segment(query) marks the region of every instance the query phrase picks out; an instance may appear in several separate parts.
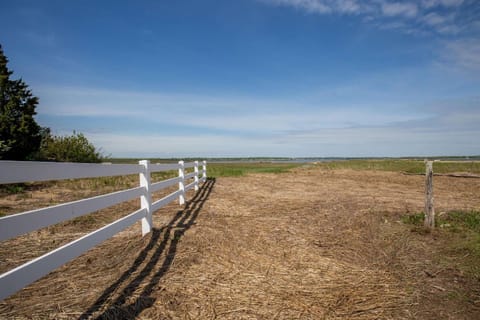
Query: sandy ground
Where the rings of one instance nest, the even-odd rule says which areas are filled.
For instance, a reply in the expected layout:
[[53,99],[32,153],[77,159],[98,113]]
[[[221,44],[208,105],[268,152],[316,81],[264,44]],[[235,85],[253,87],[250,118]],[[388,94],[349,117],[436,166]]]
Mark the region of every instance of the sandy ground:
[[[156,229],[144,238],[140,238],[140,225],[135,225],[0,303],[0,318],[13,318],[188,319],[480,319],[480,283],[469,277],[459,267],[462,257],[444,252],[445,240],[436,232],[425,234],[410,231],[411,227],[400,222],[401,215],[423,211],[423,176],[407,176],[399,173],[343,170],[328,170],[315,167],[303,167],[284,174],[259,174],[243,177],[210,179],[196,195],[190,194],[187,206],[182,211],[177,204],[171,204],[156,213],[154,219]],[[132,202],[100,213],[99,218],[86,227],[82,224],[57,226],[1,243],[0,254],[3,269],[8,269],[82,234],[104,222],[134,210],[139,203]],[[435,177],[434,186],[436,211],[480,209],[480,179]]]

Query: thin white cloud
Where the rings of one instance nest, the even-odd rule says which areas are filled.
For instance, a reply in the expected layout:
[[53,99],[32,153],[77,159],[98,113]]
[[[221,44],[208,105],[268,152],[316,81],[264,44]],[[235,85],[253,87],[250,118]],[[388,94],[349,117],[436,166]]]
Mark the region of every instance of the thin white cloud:
[[450,7],[461,6],[459,5],[463,4],[464,0],[422,0],[421,3],[423,7],[427,8],[431,8],[439,6]]
[[[144,135],[91,133],[86,132],[86,136],[98,146],[115,156],[158,157],[183,157],[188,156],[213,157],[258,156],[289,156],[293,157],[306,156],[387,156],[430,155],[450,154],[455,155],[477,155],[480,148],[480,141],[472,140],[472,136],[477,136],[480,130],[473,128],[461,129],[445,133],[444,127],[427,127],[423,126],[401,126],[377,127],[327,128],[318,130],[281,132],[268,136],[261,135],[253,137],[204,134],[173,135],[157,134]],[[464,119],[454,119],[460,122]]]
[[407,17],[412,18],[416,16],[418,12],[418,8],[416,4],[407,2],[386,2],[386,1],[381,4],[382,11],[385,16],[403,16]]
[[[459,33],[473,28],[473,24],[459,18],[456,8],[464,4],[464,0],[417,0],[403,1],[381,0],[367,0],[363,1],[351,0],[257,0],[262,2],[277,6],[288,6],[314,14],[326,15],[329,14],[350,15],[361,16],[363,22],[375,25],[382,29],[396,29],[409,34],[422,35],[436,34],[443,35],[450,35]],[[391,26],[398,26],[394,28]]]
[[464,39],[452,40],[448,42],[445,42],[445,49],[443,53],[443,60],[447,65],[454,66],[464,71],[478,74],[480,70],[480,39],[476,38],[470,38]]
[[119,156],[171,157],[206,156],[233,156],[261,154],[264,147],[267,142],[262,139],[251,139],[239,137],[210,135],[208,134],[196,134],[179,136],[177,135],[159,135],[154,133],[147,135],[89,133],[87,131],[86,135],[95,145],[100,146],[108,153]]
[[360,12],[362,8],[360,4],[357,1],[353,0],[346,0],[342,1],[338,1],[337,3],[337,7],[340,12],[349,13],[356,13]]
[[406,30],[406,29],[408,25],[404,22],[400,21],[392,21],[394,22],[390,22],[379,24],[379,28],[382,29],[386,30],[393,29],[402,30]]
[[453,13],[447,15],[431,12],[423,16],[418,20],[425,25],[435,30],[440,34],[444,34],[448,35],[458,34],[461,30],[461,28],[455,24],[455,17]]
[[275,5],[282,6],[289,6],[304,10],[310,13],[325,14],[333,13],[350,14],[357,14],[369,12],[373,10],[373,4],[367,1],[349,0],[259,0],[261,1]]
[[[342,128],[354,125],[360,126],[371,125],[383,125],[388,123],[411,120],[426,116],[416,110],[414,114],[400,110],[394,111],[392,107],[380,110],[376,108],[348,102],[339,103],[329,102],[321,102],[311,97],[309,102],[244,97],[206,96],[183,94],[169,94],[142,92],[134,92],[85,88],[40,87],[36,91],[42,97],[38,111],[41,116],[70,117],[90,117],[119,118],[126,117],[147,120],[151,123],[185,126],[215,130],[234,131],[250,133],[285,131],[299,129],[325,128],[330,127]],[[351,90],[347,93],[330,90],[332,95],[340,94],[344,95],[355,94]],[[357,91],[363,89],[353,89]]]
[[431,12],[424,16],[423,16],[421,20],[425,23],[431,26],[437,26],[452,22],[453,18],[453,16],[452,15],[448,16],[444,16],[434,12]]
[[305,10],[312,13],[329,13],[333,11],[333,10],[328,4],[323,1],[317,0],[266,0],[273,4],[287,6],[291,6],[296,8]]
[[461,32],[462,28],[453,24],[449,24],[451,25],[442,25],[437,27],[436,30],[438,33],[448,35],[455,35]]
[[[349,107],[320,103],[314,104],[245,97],[207,96],[118,91],[83,88],[50,88],[61,101],[65,100],[67,104],[47,103],[49,115],[55,115],[59,122],[64,115],[70,118],[81,117],[75,121],[77,128],[106,153],[115,156],[176,157],[193,156],[250,156],[254,155],[273,156],[394,156],[423,154],[426,149],[432,154],[473,154],[480,142],[471,143],[471,137],[480,135],[478,105],[479,99],[442,101],[411,109],[390,107],[383,103],[376,108],[348,103]],[[103,121],[113,124],[106,130],[88,127],[82,128],[83,116],[102,116]],[[146,122],[140,130],[114,126],[117,119],[134,119]],[[57,134],[70,134],[72,128],[65,128]],[[353,94],[364,89],[358,88],[344,93]],[[37,110],[43,115],[45,110],[42,103]],[[159,131],[165,124],[169,130]],[[73,94],[71,101],[66,98]]]

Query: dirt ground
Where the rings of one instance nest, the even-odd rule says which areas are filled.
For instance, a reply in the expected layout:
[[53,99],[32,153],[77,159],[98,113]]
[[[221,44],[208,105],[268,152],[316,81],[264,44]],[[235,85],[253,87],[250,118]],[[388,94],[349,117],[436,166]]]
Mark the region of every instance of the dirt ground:
[[[155,230],[141,239],[139,224],[134,225],[0,303],[0,318],[111,319],[437,319],[480,319],[480,282],[467,275],[460,267],[463,256],[444,251],[446,239],[437,233],[412,232],[410,226],[400,222],[401,215],[422,211],[424,203],[424,177],[387,172],[340,170],[328,170],[313,166],[299,168],[283,174],[256,174],[243,177],[209,179],[196,195],[191,194],[184,210],[174,203],[154,213]],[[56,226],[21,237],[0,243],[1,267],[4,271],[62,243],[96,228],[99,224],[132,211],[139,205],[136,200],[101,214],[110,217],[87,224]],[[480,179],[434,177],[435,206],[437,213],[452,210],[480,210]]]

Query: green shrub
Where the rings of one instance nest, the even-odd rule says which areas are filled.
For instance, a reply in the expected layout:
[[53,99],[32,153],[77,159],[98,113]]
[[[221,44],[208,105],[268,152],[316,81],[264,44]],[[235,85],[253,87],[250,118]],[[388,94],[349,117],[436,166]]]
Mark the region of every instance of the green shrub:
[[71,136],[56,136],[50,135],[48,131],[43,137],[38,158],[36,159],[46,161],[69,162],[96,163],[101,162],[104,158],[100,152],[95,147],[83,134],[74,132]]

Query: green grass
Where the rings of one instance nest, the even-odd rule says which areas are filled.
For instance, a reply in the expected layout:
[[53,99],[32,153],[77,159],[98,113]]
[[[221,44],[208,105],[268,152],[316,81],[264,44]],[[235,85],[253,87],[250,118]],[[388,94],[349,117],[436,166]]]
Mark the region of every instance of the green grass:
[[[469,231],[474,232],[480,234],[480,211],[466,211],[454,210],[441,215],[437,215],[436,218],[435,224],[437,228],[439,227],[444,229],[448,229],[454,232],[462,232]],[[416,213],[401,216],[402,222],[413,225],[422,225],[424,220],[424,212]]]
[[207,175],[210,177],[224,177],[239,176],[243,176],[250,173],[269,173],[278,174],[287,172],[292,169],[301,166],[301,164],[283,163],[208,163],[207,166]]
[[[466,272],[476,279],[480,281],[480,211],[451,211],[436,217],[436,236],[445,243],[445,249],[446,254],[462,258],[455,259],[459,264],[459,268]],[[402,221],[407,224],[414,225],[413,231],[419,231],[419,233],[424,233],[423,225],[424,217],[424,213],[416,213],[402,216]]]
[[2,193],[11,194],[18,194],[23,193],[25,189],[25,185],[23,184],[5,184],[7,185],[2,185],[1,184],[0,189]]
[[[319,166],[329,169],[343,169],[366,170],[392,171],[397,172],[404,172],[414,174],[425,174],[425,165],[423,160],[411,160],[389,159],[383,160],[351,160],[339,161],[320,163]],[[441,174],[457,172],[480,173],[480,162],[470,162],[467,161],[463,162],[434,162],[433,167],[434,173],[443,173]]]
[[452,233],[452,236],[448,244],[448,250],[454,254],[461,256],[461,260],[459,260],[459,268],[479,281],[480,281],[480,211],[453,211],[438,219],[438,225],[448,232]]
[[[327,162],[320,162],[317,166],[329,169],[377,170],[382,171],[404,172],[414,174],[421,174],[425,173],[425,165],[423,160],[405,159],[352,159],[350,160],[342,160]],[[293,167],[299,166],[302,164],[282,163],[272,163],[268,161],[261,162],[261,157],[255,162],[247,162],[252,158],[242,162],[238,158],[239,162],[225,163],[217,163],[213,161],[208,162],[208,169],[212,168],[213,176],[241,176],[247,173],[252,172],[279,173],[287,171]],[[455,162],[442,161],[433,163],[434,173],[443,173],[464,172],[480,174],[480,161],[461,161]],[[109,160],[113,163],[138,163],[138,159],[128,159],[114,158]],[[176,163],[178,159],[158,159],[149,159],[153,163]],[[188,162],[196,159],[183,159]]]
[[405,215],[404,214],[401,218],[402,222],[406,224],[418,226],[423,225],[424,218],[424,214],[422,211],[421,213],[417,213]]
[[457,228],[455,231],[460,231],[469,230],[474,232],[480,234],[480,212],[474,211],[450,211],[444,218],[443,216],[438,219],[440,226],[447,224],[454,226]]

